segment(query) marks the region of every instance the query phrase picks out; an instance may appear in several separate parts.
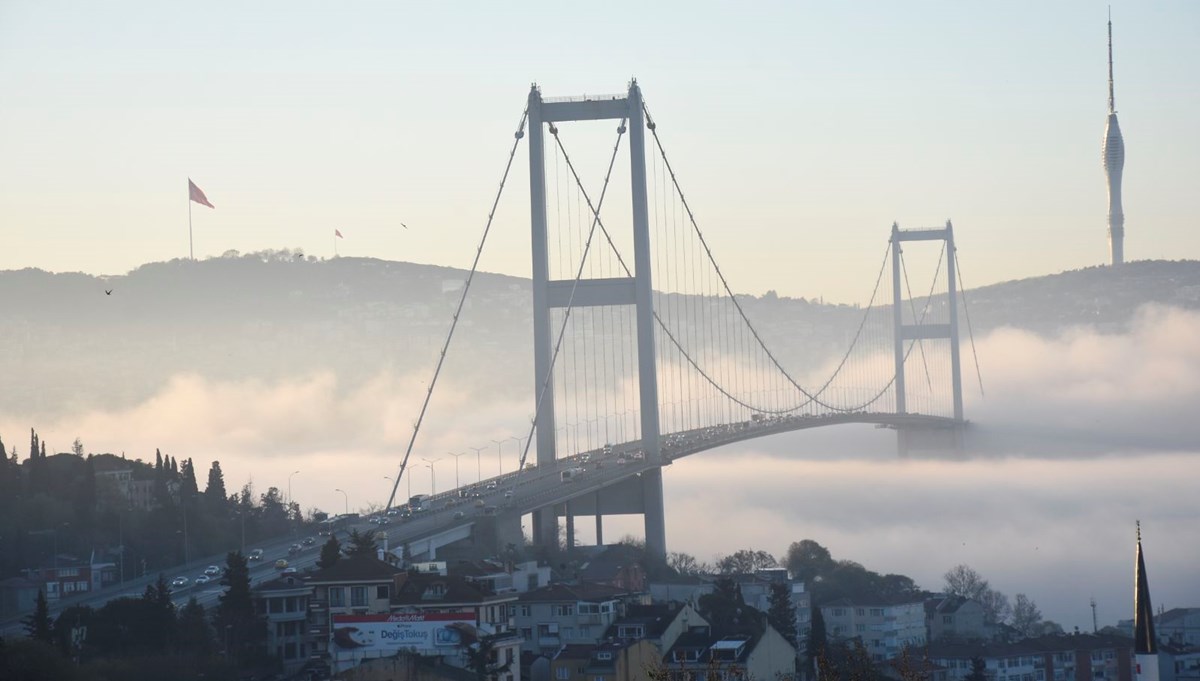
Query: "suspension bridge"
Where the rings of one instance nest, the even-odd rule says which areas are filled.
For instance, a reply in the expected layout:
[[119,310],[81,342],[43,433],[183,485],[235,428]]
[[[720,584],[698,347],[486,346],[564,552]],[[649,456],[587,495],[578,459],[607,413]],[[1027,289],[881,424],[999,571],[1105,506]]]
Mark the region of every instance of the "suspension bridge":
[[[516,471],[436,495],[431,510],[393,532],[401,542],[426,541],[424,554],[432,556],[438,545],[463,538],[485,516],[499,538],[521,541],[521,517],[531,514],[533,540],[544,547],[558,546],[560,517],[565,519],[567,545],[573,544],[577,516],[595,517],[597,543],[602,543],[604,515],[642,514],[648,551],[666,557],[662,467],[686,456],[739,441],[801,429],[859,422],[894,428],[901,434],[924,428],[959,433],[964,425],[958,312],[967,312],[952,226],[906,230],[893,223],[869,299],[861,307],[856,330],[831,359],[814,365],[811,357],[797,357],[789,338],[768,336],[726,277],[687,198],[635,80],[623,95],[545,99],[536,85],[530,91],[488,218],[386,507],[393,508],[454,337],[520,144],[528,146],[531,227],[534,377],[531,386],[532,417]],[[567,147],[560,123],[616,121],[613,144],[599,191],[589,192]],[[929,285],[913,292],[905,257],[905,244],[941,246]],[[622,148],[628,149],[629,209],[608,210],[606,204]]]

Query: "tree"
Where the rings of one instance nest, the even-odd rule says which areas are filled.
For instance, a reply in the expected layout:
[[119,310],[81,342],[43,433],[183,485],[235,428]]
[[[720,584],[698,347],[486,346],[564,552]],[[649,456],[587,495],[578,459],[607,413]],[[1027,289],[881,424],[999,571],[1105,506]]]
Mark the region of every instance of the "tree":
[[494,681],[511,669],[512,660],[508,660],[501,662],[495,646],[496,641],[505,634],[494,634],[482,636],[464,634],[462,641],[466,658],[466,668],[474,673],[478,681]]
[[1011,617],[1012,613],[1012,609],[1009,603],[1007,596],[1000,592],[989,588],[980,596],[979,601],[983,607],[984,621],[989,624],[998,624],[1003,623]]
[[205,503],[215,517],[221,517],[228,504],[227,494],[219,461],[214,460],[211,465],[204,494]]
[[716,629],[736,629],[751,625],[757,625],[759,620],[758,611],[746,605],[739,586],[731,578],[723,577],[714,581],[714,592],[699,597],[697,605],[700,612]]
[[971,657],[971,672],[964,677],[964,681],[987,681],[986,666],[985,661],[979,657]]
[[378,548],[373,531],[368,531],[362,534],[355,529],[350,532],[349,539],[350,547],[348,551],[348,556],[357,556],[368,555],[373,557],[378,555]]
[[789,585],[785,582],[773,582],[770,587],[769,604],[767,615],[768,623],[775,629],[796,649],[798,643],[796,628],[796,611],[791,599],[791,593]]
[[989,588],[989,583],[975,570],[964,564],[960,564],[947,571],[944,576],[945,584],[944,592],[949,595],[955,595],[982,602],[981,597]]
[[76,437],[72,445],[72,452],[75,456],[82,457],[84,456],[85,450],[82,440],[78,437]]
[[35,610],[22,621],[29,638],[46,643],[53,643],[54,639],[53,624],[49,612],[48,603],[44,591],[39,589],[35,602]]
[[729,555],[719,558],[716,563],[717,571],[723,574],[745,574],[752,573],[760,569],[777,567],[778,563],[774,557],[765,551],[750,549],[741,549]]
[[192,596],[184,607],[180,610],[177,626],[178,631],[177,644],[180,652],[194,655],[198,657],[207,657],[213,653],[215,648],[212,630],[207,619],[205,608],[199,604],[195,596]]
[[266,622],[256,614],[251,594],[249,569],[246,557],[239,552],[230,552],[227,556],[226,566],[221,584],[227,587],[225,592],[220,596],[215,616],[215,623],[219,631],[227,631],[232,656],[244,663],[253,659],[266,639]]
[[667,563],[669,567],[681,575],[691,575],[702,574],[707,571],[707,566],[701,563],[692,555],[682,552],[672,552],[668,554]]
[[833,569],[835,564],[830,552],[816,541],[807,539],[798,542],[794,542],[788,547],[784,563],[789,572],[795,580],[802,581],[810,585]]
[[69,656],[78,652],[77,642],[73,640],[73,630],[82,627],[89,627],[95,614],[91,606],[81,605],[74,605],[64,609],[54,621],[54,634],[60,649]]
[[823,657],[827,643],[827,635],[826,628],[820,607],[813,605],[809,634],[806,643],[805,655],[810,669],[815,669],[816,662]]
[[198,489],[192,459],[188,458],[184,463],[181,477],[180,496],[181,500],[186,504],[198,495]]
[[336,564],[340,557],[341,545],[337,538],[331,534],[328,540],[322,546],[319,558],[317,562],[317,567],[321,569],[326,569]]
[[142,618],[146,627],[146,633],[140,642],[156,652],[165,654],[174,641],[176,624],[176,610],[171,597],[171,589],[164,574],[160,572],[154,584],[148,584],[141,599],[148,605]]
[[1027,637],[1037,636],[1041,633],[1040,625],[1042,621],[1042,616],[1035,602],[1023,593],[1017,593],[1014,598],[1012,609],[1012,626]]

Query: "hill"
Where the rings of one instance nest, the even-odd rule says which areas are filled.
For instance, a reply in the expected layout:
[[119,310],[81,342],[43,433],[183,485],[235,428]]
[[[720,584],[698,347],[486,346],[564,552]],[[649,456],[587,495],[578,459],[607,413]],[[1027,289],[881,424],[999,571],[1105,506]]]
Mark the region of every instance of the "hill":
[[[458,269],[360,258],[314,259],[283,250],[198,261],[178,260],[148,264],[121,276],[102,277],[78,273],[51,273],[32,269],[0,272],[0,382],[0,410],[31,416],[50,416],[98,406],[117,408],[147,400],[172,376],[192,372],[215,380],[270,380],[328,370],[349,386],[385,371],[426,373],[434,364],[467,273]],[[1151,302],[1200,309],[1200,262],[1147,261],[1116,268],[1099,267],[986,286],[966,292],[976,335],[1006,324],[1046,334],[1082,324],[1102,330],[1121,330],[1140,306]],[[483,273],[476,279],[447,368],[496,396],[527,400],[532,375],[530,285],[527,279]],[[812,367],[838,352],[861,319],[861,311],[848,305],[832,305],[770,295],[739,297],[748,313],[787,366]]]

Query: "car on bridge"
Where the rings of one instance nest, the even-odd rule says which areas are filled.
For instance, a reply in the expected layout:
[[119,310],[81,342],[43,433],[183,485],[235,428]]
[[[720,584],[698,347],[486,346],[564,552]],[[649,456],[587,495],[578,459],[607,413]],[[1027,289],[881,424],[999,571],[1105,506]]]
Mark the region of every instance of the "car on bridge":
[[264,552],[263,549],[255,549],[250,552],[248,559],[251,560],[262,560],[264,556]]
[[199,585],[207,584],[212,581],[213,581],[212,577],[207,574],[202,574],[195,579],[194,584]]
[[204,575],[211,577],[219,575],[221,572],[221,568],[215,565],[209,565],[204,571]]
[[171,586],[178,587],[186,587],[189,583],[189,578],[182,576],[178,576],[171,581]]
[[278,570],[286,570],[289,566],[289,562],[285,559],[280,559],[275,562],[274,567]]

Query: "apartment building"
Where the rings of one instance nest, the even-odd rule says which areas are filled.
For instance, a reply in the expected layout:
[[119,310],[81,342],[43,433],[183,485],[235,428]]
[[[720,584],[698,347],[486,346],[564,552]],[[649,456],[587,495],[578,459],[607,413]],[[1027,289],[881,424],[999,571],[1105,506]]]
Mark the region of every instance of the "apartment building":
[[586,583],[568,585],[559,583],[550,585],[519,595],[516,605],[515,624],[524,642],[521,650],[550,655],[566,644],[598,644],[605,632],[622,613],[625,603],[639,603],[644,601],[644,595],[608,586]]
[[975,644],[934,642],[928,646],[927,657],[930,662],[947,670],[947,681],[960,681],[971,673],[973,657],[984,660],[989,681],[1132,681],[1132,639],[1105,634],[1076,634],[1072,635],[1051,635],[1025,639],[1014,643]]
[[313,651],[313,639],[310,633],[309,607],[314,588],[294,574],[261,583],[253,588],[252,595],[257,613],[267,620],[267,651],[282,660],[284,674],[294,673],[304,665]]
[[924,599],[916,596],[894,600],[878,599],[855,601],[848,599],[838,599],[820,607],[825,623],[828,636],[835,640],[860,639],[872,659],[877,662],[895,658],[901,655],[905,648],[925,646],[927,640]]

